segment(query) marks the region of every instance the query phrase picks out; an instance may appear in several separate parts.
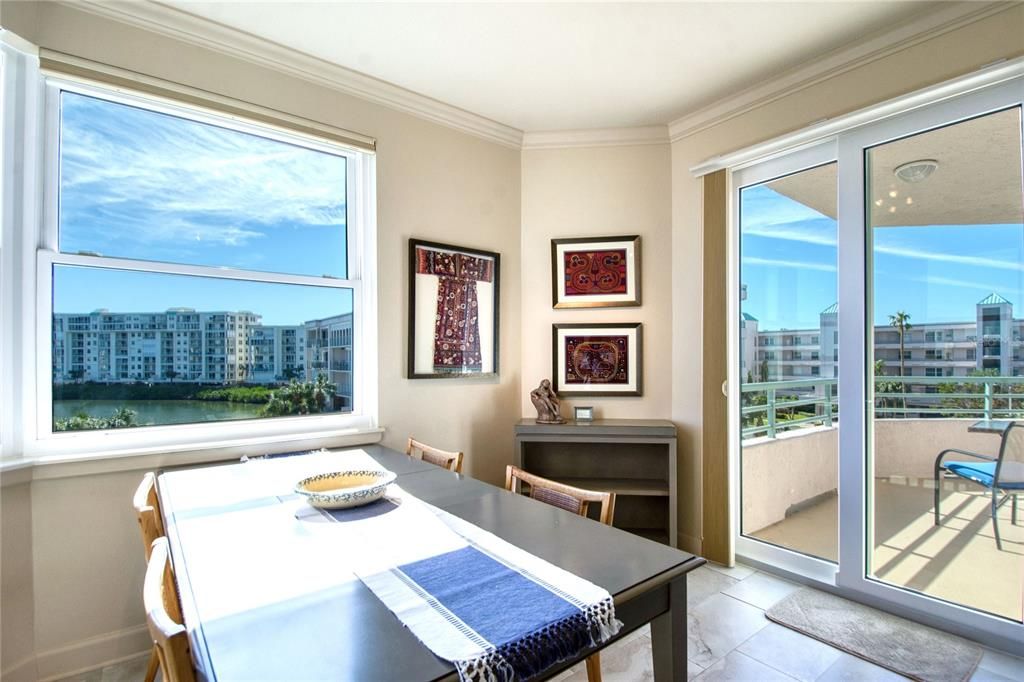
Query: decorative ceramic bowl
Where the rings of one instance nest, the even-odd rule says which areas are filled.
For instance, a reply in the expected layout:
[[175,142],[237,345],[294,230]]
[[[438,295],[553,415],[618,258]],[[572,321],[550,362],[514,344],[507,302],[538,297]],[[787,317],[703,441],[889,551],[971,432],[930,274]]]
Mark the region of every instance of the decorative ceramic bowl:
[[327,509],[340,509],[368,504],[380,499],[384,494],[388,485],[394,482],[397,476],[394,472],[381,469],[375,470],[353,470],[318,474],[299,481],[295,487],[295,492],[305,497],[311,506]]

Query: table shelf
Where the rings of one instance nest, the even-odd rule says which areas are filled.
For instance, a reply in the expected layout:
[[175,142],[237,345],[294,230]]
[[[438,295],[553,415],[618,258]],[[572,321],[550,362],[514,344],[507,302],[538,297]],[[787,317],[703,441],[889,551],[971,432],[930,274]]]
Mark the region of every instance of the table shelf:
[[581,488],[613,492],[617,495],[615,526],[659,542],[677,546],[677,450],[675,425],[671,422],[658,420],[599,420],[551,425],[538,424],[533,420],[522,420],[515,426],[515,464],[531,473]]

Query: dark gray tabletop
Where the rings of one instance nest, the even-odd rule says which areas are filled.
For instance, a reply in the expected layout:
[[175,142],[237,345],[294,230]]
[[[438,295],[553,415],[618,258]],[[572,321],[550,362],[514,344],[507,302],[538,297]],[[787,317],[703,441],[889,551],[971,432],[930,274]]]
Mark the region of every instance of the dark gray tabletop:
[[[158,482],[186,619],[201,674],[212,680],[436,680],[452,675],[453,667],[427,650],[369,590],[330,559],[350,549],[326,546],[328,536],[317,536],[294,517],[297,502],[290,493],[296,475],[310,469],[330,470],[346,453],[328,458],[299,457],[163,473]],[[606,589],[614,596],[637,593],[638,585],[658,584],[659,576],[674,575],[704,563],[691,555],[406,457],[387,448],[367,447],[361,450],[381,465],[399,473],[398,484],[408,492]],[[653,599],[635,599],[619,612],[628,632],[650,619],[653,612],[665,606]],[[251,501],[236,489],[233,495],[220,494],[231,481],[253,490]],[[282,585],[283,575],[295,575],[290,584]]]

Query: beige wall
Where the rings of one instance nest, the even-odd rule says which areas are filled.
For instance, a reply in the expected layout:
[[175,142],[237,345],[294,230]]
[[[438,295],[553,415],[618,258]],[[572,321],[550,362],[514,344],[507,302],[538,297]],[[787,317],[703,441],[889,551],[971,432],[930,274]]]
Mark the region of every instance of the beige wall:
[[[667,144],[641,146],[528,150],[522,154],[522,384],[521,404],[523,417],[537,416],[527,392],[545,378],[552,378],[552,323],[643,322],[643,397],[581,397],[563,400],[563,416],[571,417],[573,405],[594,405],[597,418],[636,418],[667,419],[670,415],[671,387],[670,383],[671,331],[670,253],[666,246],[670,239],[670,152]],[[641,307],[554,310],[552,306],[551,243],[552,238],[628,235],[641,236]]]
[[[0,489],[0,537],[2,541],[0,548],[0,599],[3,607],[0,616],[0,662],[3,678],[13,681],[35,679],[35,625],[33,575],[32,511],[30,486],[27,482],[8,485]],[[4,476],[20,477],[21,471]]]
[[917,43],[902,50],[817,83],[678,140],[672,144],[672,187],[673,339],[672,418],[680,426],[680,453],[695,453],[682,460],[680,499],[683,506],[680,533],[695,538],[700,538],[700,450],[699,431],[702,426],[698,388],[705,379],[717,386],[725,377],[701,377],[699,332],[702,323],[725,324],[725,311],[701,311],[701,182],[688,172],[691,167],[710,158],[808,126],[812,122],[850,112],[977,69],[1002,58],[1024,55],[1024,5],[1016,4],[1002,12],[956,30]]
[[[315,84],[71,9],[47,4],[9,7],[5,2],[3,25],[37,45],[224,95],[376,137],[378,141],[378,230],[380,423],[387,428],[383,444],[402,448],[409,434],[442,447],[467,451],[466,474],[497,483],[511,458],[512,426],[519,416],[520,300],[520,152],[470,135],[346,95]],[[139,471],[34,482],[31,487],[31,512],[21,509],[21,529],[30,512],[35,589],[34,628],[29,617],[24,630],[35,633],[34,644],[4,636],[3,669],[33,644],[39,659],[40,677],[67,672],[145,650],[141,601],[142,557],[130,500]],[[412,236],[495,251],[501,253],[500,380],[405,380],[408,238]],[[15,566],[3,583],[3,621],[14,618],[18,596],[7,591],[23,581]],[[4,528],[3,553],[16,549]]]

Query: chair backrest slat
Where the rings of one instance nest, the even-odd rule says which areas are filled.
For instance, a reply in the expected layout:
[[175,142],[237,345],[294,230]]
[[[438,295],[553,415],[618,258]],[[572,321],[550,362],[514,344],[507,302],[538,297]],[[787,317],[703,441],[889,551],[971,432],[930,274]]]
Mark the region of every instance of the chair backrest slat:
[[458,473],[462,472],[463,451],[445,451],[425,444],[410,437],[407,443],[406,454],[432,464]]
[[155,483],[155,476],[153,472],[147,472],[144,476],[133,497],[133,504],[142,535],[145,556],[148,562],[153,541],[165,534],[161,510]]
[[509,464],[506,469],[506,489],[513,492],[520,492],[521,483],[529,485],[529,495],[534,499],[582,516],[587,516],[591,501],[601,504],[599,519],[601,523],[612,525],[614,515],[615,493],[604,491],[596,491],[583,489],[541,477]]
[[162,537],[153,542],[144,583],[143,598],[148,628],[157,651],[165,682],[195,682],[195,674],[192,664],[188,636],[182,621],[166,537]]

